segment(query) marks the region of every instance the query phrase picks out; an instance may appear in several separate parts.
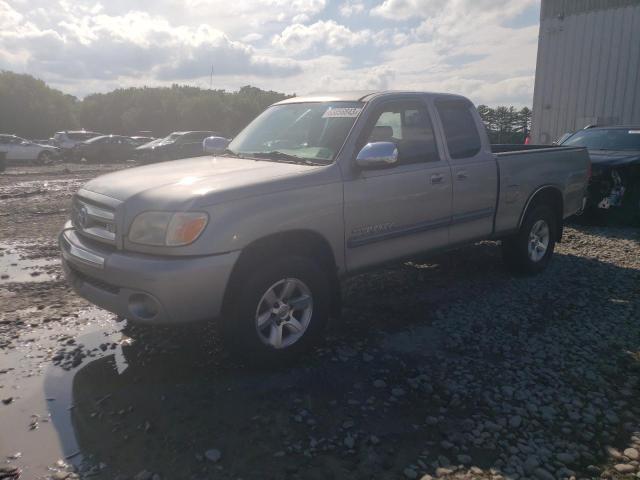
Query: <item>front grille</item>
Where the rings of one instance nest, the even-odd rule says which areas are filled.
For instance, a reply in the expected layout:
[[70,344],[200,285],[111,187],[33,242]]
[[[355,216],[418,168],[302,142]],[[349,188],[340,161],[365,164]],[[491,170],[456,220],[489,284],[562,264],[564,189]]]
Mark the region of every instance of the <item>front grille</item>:
[[115,213],[113,209],[107,206],[98,204],[75,195],[72,205],[72,222],[78,233],[85,237],[95,240],[101,243],[115,246],[116,242],[116,228]]

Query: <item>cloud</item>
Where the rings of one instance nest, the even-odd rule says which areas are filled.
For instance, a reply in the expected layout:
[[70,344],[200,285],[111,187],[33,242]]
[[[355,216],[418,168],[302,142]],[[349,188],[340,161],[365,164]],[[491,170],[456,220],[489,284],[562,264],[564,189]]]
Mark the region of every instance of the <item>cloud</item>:
[[26,70],[63,77],[105,79],[113,79],[123,76],[135,76],[163,80],[182,80],[208,76],[212,63],[217,74],[244,74],[268,76],[284,76],[297,73],[300,67],[292,60],[258,55],[251,46],[241,42],[233,41],[223,32],[205,25],[189,26],[173,26],[164,18],[136,11],[120,16],[113,16],[101,14],[78,17],[68,17],[58,23],[57,29],[42,29],[29,22],[20,27],[5,29],[0,32],[0,38],[6,49],[21,53],[23,66]]
[[246,35],[241,38],[241,41],[245,43],[250,43],[248,44],[261,40],[263,37],[263,35],[259,33],[254,32]]
[[356,0],[346,0],[341,6],[340,4],[339,10],[340,14],[344,17],[349,17],[364,12],[365,7],[362,1]]
[[354,31],[332,20],[327,21],[318,21],[310,25],[296,24],[291,25],[284,29],[280,35],[276,35],[272,42],[273,45],[289,52],[294,52],[298,53],[306,51],[316,47],[326,47],[333,51],[340,51],[346,48],[362,45],[371,40],[373,36],[369,30]]
[[[70,93],[79,95],[122,87],[182,82],[207,87],[212,63],[216,87],[234,89],[246,84],[300,94],[323,90],[385,88],[446,91],[466,94],[477,102],[493,104],[509,101],[519,105],[531,103],[538,31],[534,16],[539,0],[343,0],[332,4],[324,0],[111,0],[0,0],[0,68],[30,73]],[[533,13],[531,21],[512,21]]]
[[11,7],[8,3],[4,1],[0,1],[0,29],[8,29],[15,28],[22,22],[23,16],[18,12]]
[[478,13],[484,18],[490,16],[497,18],[508,18],[522,12],[526,8],[534,4],[536,0],[385,0],[370,11],[372,15],[398,21],[414,18],[437,19],[447,18],[452,21],[456,16],[459,20],[465,17],[475,17],[477,22],[466,24],[460,22],[460,26],[468,29],[470,25],[477,25],[482,18],[477,18]]

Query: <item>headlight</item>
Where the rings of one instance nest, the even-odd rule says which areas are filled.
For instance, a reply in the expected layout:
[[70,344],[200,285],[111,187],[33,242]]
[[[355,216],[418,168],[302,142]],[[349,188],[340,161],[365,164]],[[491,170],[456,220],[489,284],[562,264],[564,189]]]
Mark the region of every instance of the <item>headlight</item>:
[[202,232],[208,223],[208,214],[201,212],[146,212],[138,215],[134,220],[130,228],[128,237],[131,242],[148,245],[159,246],[183,246],[194,242]]

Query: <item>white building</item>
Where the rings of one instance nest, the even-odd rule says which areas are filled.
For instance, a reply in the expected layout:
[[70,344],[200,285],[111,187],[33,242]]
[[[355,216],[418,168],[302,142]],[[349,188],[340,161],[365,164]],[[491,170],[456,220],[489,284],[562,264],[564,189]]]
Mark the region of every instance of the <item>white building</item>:
[[550,143],[566,132],[577,130],[591,124],[640,124],[640,0],[542,0],[541,17],[532,119],[532,143]]

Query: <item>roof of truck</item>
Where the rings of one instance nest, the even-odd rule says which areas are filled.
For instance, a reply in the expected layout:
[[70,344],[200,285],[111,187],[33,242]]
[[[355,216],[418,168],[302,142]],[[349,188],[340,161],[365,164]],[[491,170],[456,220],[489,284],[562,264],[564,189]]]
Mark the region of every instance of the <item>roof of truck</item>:
[[393,94],[416,94],[437,95],[440,97],[451,97],[451,99],[463,99],[467,100],[467,98],[462,96],[449,93],[427,92],[422,92],[414,90],[352,90],[354,91],[320,93],[288,98],[275,103],[274,105],[280,105],[290,103],[315,102],[367,102],[381,96]]

